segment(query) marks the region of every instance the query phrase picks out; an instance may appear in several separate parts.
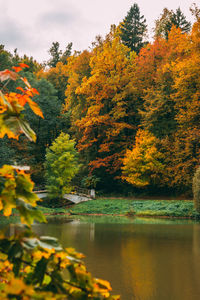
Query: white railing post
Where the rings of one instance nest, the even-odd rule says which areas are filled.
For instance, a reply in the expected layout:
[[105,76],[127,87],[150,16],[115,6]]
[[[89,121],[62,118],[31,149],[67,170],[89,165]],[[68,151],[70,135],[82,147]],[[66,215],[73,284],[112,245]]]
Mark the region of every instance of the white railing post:
[[90,194],[91,198],[95,199],[95,189],[91,189],[90,192]]

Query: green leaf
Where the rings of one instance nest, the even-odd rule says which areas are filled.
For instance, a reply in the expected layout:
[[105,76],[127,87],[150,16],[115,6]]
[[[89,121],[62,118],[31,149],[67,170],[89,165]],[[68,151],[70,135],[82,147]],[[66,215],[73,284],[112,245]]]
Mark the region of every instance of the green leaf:
[[17,239],[16,242],[12,244],[11,245],[11,246],[8,252],[8,258],[12,261],[13,261],[17,258],[21,257],[23,253],[23,249],[21,245]]
[[5,238],[6,239],[0,239],[0,248],[3,253],[7,253],[10,247],[11,247],[11,243],[13,243],[11,241]]
[[14,266],[13,264],[13,271],[15,275],[16,276],[20,275],[19,274],[22,263],[21,259],[19,258],[15,258],[13,262]]
[[46,218],[45,217],[40,210],[39,210],[35,207],[34,207],[29,204],[25,202],[21,199],[17,199],[16,203],[17,207],[16,207],[20,214],[21,219],[22,223],[24,223],[28,225],[29,226],[34,222],[32,221],[36,220],[40,222],[46,222]]
[[47,268],[48,260],[43,257],[42,257],[40,261],[37,264],[35,268],[34,272],[32,276],[32,280],[36,283],[39,283],[40,285],[41,286],[43,282],[45,274]]

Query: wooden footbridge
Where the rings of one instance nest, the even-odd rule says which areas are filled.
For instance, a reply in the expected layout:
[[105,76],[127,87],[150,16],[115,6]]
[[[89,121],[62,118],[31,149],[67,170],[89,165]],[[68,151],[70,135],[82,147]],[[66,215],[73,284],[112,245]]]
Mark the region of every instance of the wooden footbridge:
[[[88,201],[94,199],[95,197],[95,191],[93,190],[89,190],[80,188],[76,188],[73,192],[68,194],[64,194],[63,198],[67,200],[72,203],[76,204],[82,202]],[[38,191],[35,191],[35,192],[40,199],[44,198],[48,196],[48,194],[47,190],[42,190]]]

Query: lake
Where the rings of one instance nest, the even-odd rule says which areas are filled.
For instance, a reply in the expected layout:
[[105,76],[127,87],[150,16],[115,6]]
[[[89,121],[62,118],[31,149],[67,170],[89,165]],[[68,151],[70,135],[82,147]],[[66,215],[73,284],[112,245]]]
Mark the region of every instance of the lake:
[[120,294],[123,300],[195,300],[200,299],[200,224],[189,221],[172,221],[154,220],[119,218],[113,219],[109,217],[105,218],[99,217],[89,218],[85,217],[80,220],[71,220],[59,218],[50,220],[48,225],[42,224],[34,225],[34,230],[41,235],[51,235],[57,237],[64,247],[74,247],[78,251],[86,255],[85,261],[88,269],[96,277],[102,278],[110,281],[113,289],[113,294]]

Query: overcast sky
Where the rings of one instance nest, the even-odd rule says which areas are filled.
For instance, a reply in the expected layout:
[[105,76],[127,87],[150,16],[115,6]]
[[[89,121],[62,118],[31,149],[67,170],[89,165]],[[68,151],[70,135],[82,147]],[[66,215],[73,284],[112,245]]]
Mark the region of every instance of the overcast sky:
[[20,55],[26,54],[33,57],[39,61],[49,60],[48,51],[53,41],[59,41],[62,51],[69,42],[73,42],[73,50],[82,50],[87,49],[98,34],[105,36],[109,31],[111,23],[118,25],[126,15],[131,6],[135,2],[139,5],[141,13],[146,17],[150,37],[152,34],[151,29],[153,28],[155,19],[159,17],[164,7],[175,10],[180,6],[182,11],[190,21],[193,21],[189,8],[193,2],[198,3],[199,0],[140,0],[136,1],[126,0],[0,0],[0,44],[4,44],[6,49],[12,52],[16,47]]

